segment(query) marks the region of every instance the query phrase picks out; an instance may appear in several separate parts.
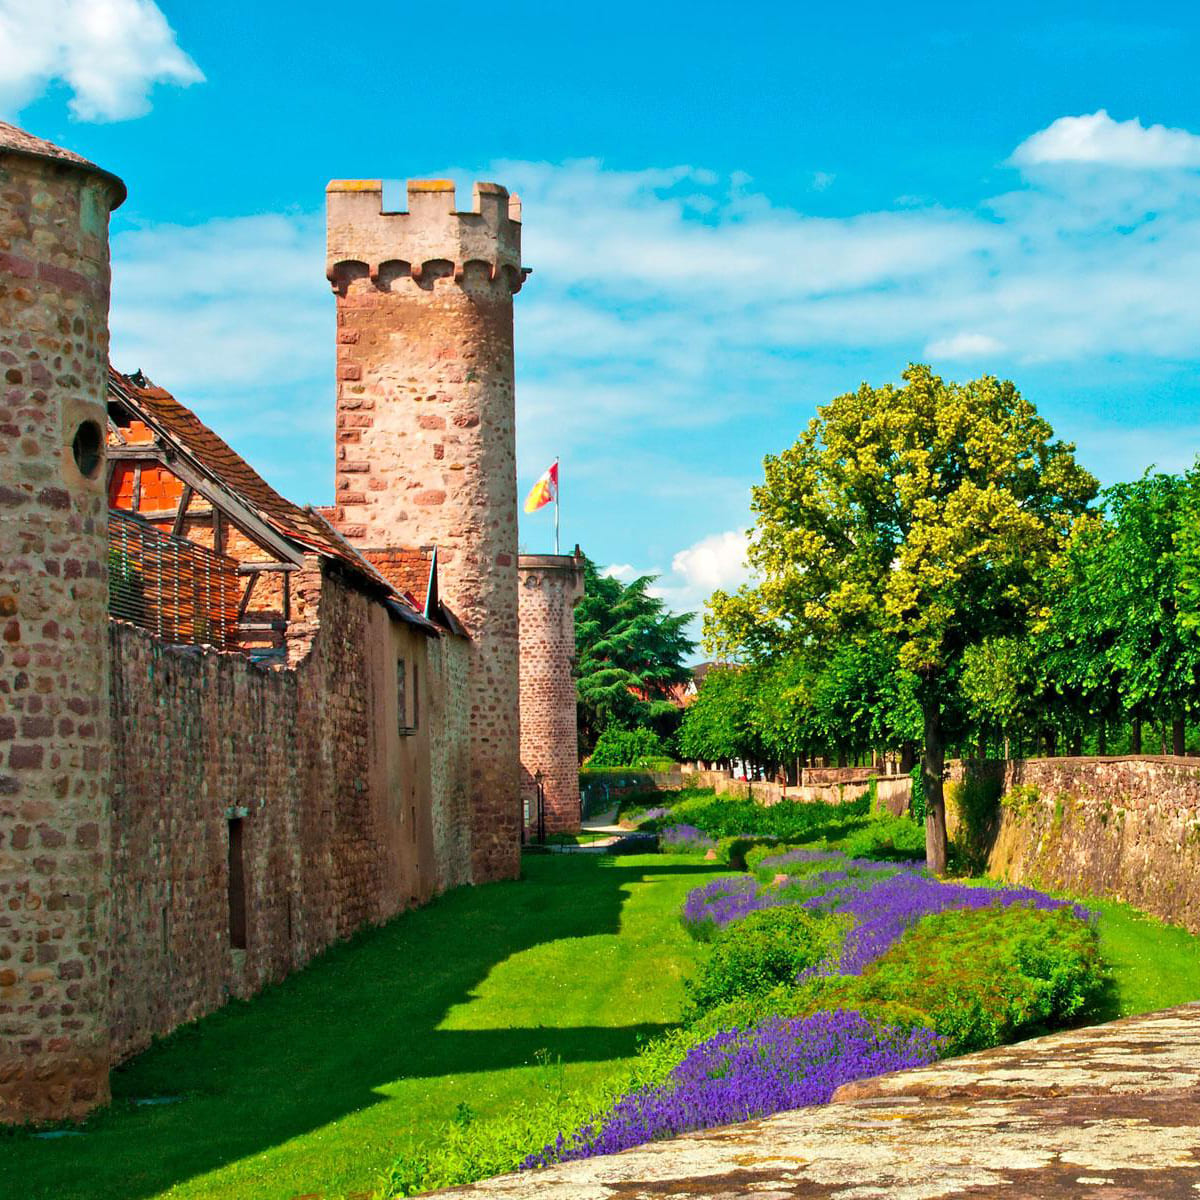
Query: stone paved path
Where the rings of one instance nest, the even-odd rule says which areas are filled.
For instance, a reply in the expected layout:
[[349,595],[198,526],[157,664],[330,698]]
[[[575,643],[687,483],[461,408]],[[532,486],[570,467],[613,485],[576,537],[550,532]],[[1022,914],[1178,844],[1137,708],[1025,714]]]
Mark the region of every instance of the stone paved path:
[[484,1200],[645,1200],[677,1196],[729,1200],[908,1200],[1084,1197],[1107,1200],[1147,1197],[1200,1198],[1200,1003],[1074,1032],[1059,1034],[842,1087],[832,1104],[661,1142],[620,1154],[543,1171],[502,1177],[445,1193]]

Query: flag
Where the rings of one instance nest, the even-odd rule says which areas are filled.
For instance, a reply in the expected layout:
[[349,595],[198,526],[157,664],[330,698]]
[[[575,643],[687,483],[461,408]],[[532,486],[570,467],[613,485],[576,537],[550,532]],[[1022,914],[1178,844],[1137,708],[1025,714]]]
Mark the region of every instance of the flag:
[[557,459],[542,475],[533,486],[525,500],[524,510],[527,514],[538,510],[556,499],[558,491],[558,464]]

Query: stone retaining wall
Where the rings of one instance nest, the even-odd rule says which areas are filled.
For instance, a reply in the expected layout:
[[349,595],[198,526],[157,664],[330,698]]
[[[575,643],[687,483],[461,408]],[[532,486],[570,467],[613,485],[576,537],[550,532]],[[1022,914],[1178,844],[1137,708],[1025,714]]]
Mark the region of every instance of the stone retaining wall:
[[[1011,761],[970,761],[951,764],[946,815],[951,835],[974,846],[992,875],[1046,887],[1126,901],[1161,918],[1200,932],[1200,759],[1144,756],[1133,757],[1035,759]],[[957,792],[955,786],[970,781],[975,790],[971,798]],[[989,797],[1009,796],[1009,803],[988,805]]]
[[897,814],[906,810],[911,789],[911,781],[908,776],[894,776],[862,774],[863,768],[831,768],[829,773],[845,774],[850,777],[843,781],[807,783],[808,771],[802,776],[806,781],[804,785],[787,787],[771,782],[738,780],[721,771],[703,771],[683,774],[684,786],[711,788],[718,794],[752,799],[765,806],[771,806],[783,800],[837,804],[848,803],[858,799],[869,791],[871,778],[875,777],[878,801]]

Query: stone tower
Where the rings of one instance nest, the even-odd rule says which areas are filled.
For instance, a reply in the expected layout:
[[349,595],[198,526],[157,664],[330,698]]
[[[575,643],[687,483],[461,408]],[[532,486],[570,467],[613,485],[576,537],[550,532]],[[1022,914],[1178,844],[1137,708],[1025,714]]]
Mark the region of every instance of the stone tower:
[[0,1123],[79,1117],[108,1098],[109,778],[109,683],[105,451],[109,284],[108,214],[125,199],[123,183],[82,158],[0,122],[0,432],[0,837],[0,909],[5,927],[0,952]]
[[521,760],[523,793],[527,808],[536,798],[536,779],[540,772],[545,800],[546,832],[578,832],[580,825],[580,800],[576,686],[572,670],[575,654],[574,610],[584,595],[583,559],[577,548],[575,555],[520,555],[519,562]]
[[515,876],[519,869],[518,597],[513,338],[513,297],[527,273],[520,263],[520,203],[498,184],[476,183],[472,212],[456,212],[454,185],[446,181],[413,181],[408,184],[408,212],[384,212],[380,181],[334,181],[327,188],[327,270],[337,304],[337,403],[335,520],[343,535],[360,549],[437,546],[441,598],[466,628],[472,643],[469,688],[470,721],[472,878],[477,882]]

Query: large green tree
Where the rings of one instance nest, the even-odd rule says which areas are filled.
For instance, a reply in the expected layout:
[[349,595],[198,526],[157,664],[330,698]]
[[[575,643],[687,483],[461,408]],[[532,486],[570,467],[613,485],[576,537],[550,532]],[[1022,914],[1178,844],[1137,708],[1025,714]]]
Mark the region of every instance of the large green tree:
[[748,557],[762,581],[732,596],[713,594],[705,632],[714,645],[737,645],[759,655],[783,647],[828,648],[880,634],[895,640],[899,665],[916,675],[923,720],[923,772],[927,803],[927,854],[933,870],[945,870],[946,844],[943,790],[947,716],[962,708],[958,683],[966,650],[992,637],[1023,635],[1040,606],[1045,570],[1097,491],[1096,481],[1075,460],[1073,446],[1054,439],[1052,429],[1012,384],[989,376],[962,385],[943,380],[920,364],[905,371],[903,386],[863,387],[820,408],[794,446],[765,460],[765,481],[753,490],[754,529]]
[[1040,637],[1041,658],[1057,691],[1078,701],[1084,714],[1104,721],[1124,714],[1133,722],[1133,752],[1139,752],[1142,719],[1153,719],[1171,728],[1174,752],[1184,752],[1184,722],[1200,691],[1200,632],[1188,617],[1192,575],[1189,547],[1200,518],[1200,470],[1181,475],[1155,474],[1105,490],[1100,519],[1080,523],[1058,565],[1052,591],[1053,600]]
[[601,731],[610,725],[655,727],[661,734],[677,718],[677,709],[671,698],[671,687],[688,682],[692,674],[684,661],[696,648],[686,631],[694,613],[671,614],[660,599],[648,594],[655,577],[646,575],[626,584],[597,570],[594,563],[584,558],[584,595],[575,613],[580,740],[583,750],[590,751]]

